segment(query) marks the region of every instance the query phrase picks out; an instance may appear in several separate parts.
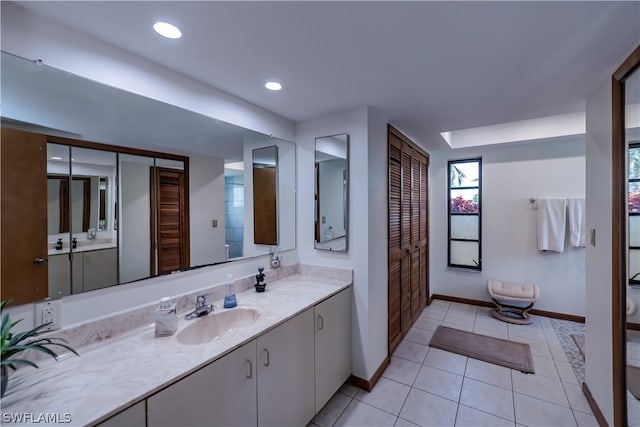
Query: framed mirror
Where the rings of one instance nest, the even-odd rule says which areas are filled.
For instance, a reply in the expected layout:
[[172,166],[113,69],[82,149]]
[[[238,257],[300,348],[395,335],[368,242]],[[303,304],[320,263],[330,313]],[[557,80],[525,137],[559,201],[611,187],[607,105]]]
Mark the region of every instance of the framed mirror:
[[315,138],[315,170],[314,174],[315,188],[315,216],[314,221],[315,225],[314,234],[315,249],[342,252],[346,252],[348,248],[349,154],[349,134],[344,134]]
[[[124,284],[179,270],[212,265],[269,254],[274,244],[284,251],[295,248],[295,144],[102,84],[2,52],[2,128],[30,134],[44,145],[27,149],[30,142],[17,141],[15,154],[30,166],[29,170],[17,163],[14,171],[3,164],[2,176],[17,176],[22,183],[32,179],[39,189],[38,199],[27,199],[20,186],[14,186],[16,195],[2,194],[2,213],[18,210],[3,201],[15,200],[18,206],[36,206],[27,211],[38,214],[38,226],[26,226],[26,214],[6,215],[8,228],[21,224],[25,251],[14,278],[19,296],[3,283],[3,297],[13,299],[16,305]],[[274,160],[277,169],[275,237],[254,241],[253,150]],[[24,236],[25,229],[38,230],[34,237],[40,248],[34,252]],[[9,251],[2,251],[2,271],[6,265],[17,264]],[[26,268],[39,269],[31,280]],[[11,235],[2,228],[2,240]],[[55,249],[61,238],[62,250]],[[44,260],[36,266],[33,259]]]

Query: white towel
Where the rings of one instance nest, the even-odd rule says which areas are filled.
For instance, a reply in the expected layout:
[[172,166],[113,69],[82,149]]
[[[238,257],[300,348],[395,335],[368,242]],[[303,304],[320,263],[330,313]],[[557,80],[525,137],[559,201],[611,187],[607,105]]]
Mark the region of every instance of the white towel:
[[547,251],[564,252],[564,246],[566,223],[566,209],[567,201],[563,198],[541,198],[539,202],[537,213],[538,249],[541,251]]
[[570,241],[571,246],[576,247],[586,247],[586,232],[585,209],[585,198],[578,198],[576,199],[569,199],[568,204],[569,225]]

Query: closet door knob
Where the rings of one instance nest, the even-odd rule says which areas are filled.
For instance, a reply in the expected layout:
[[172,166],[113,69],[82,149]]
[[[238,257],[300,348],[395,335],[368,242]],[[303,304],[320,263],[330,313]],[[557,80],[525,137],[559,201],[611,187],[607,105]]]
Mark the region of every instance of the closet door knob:
[[35,257],[33,261],[34,264],[39,265],[47,264],[48,263],[48,259],[43,257]]

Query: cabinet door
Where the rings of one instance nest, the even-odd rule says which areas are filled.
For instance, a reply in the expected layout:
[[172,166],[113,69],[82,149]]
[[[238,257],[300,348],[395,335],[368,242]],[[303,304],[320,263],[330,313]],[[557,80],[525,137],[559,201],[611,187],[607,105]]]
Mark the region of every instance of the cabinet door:
[[122,411],[114,416],[99,424],[99,427],[138,427],[146,425],[146,412],[145,401],[142,401]]
[[83,274],[84,280],[84,292],[103,288],[117,283],[117,248],[110,248],[99,250],[83,252],[84,260],[83,264],[84,268]]
[[69,255],[67,252],[62,254],[54,255],[49,255],[48,266],[48,295],[52,298],[58,298],[72,294],[71,293],[71,285]]
[[352,371],[352,349],[351,345],[352,327],[351,311],[352,307],[352,289],[348,288],[315,306],[315,379],[316,413],[324,406],[331,397],[350,376]]
[[313,307],[258,338],[258,424],[262,427],[276,426],[280,427],[289,426],[305,426],[311,420],[315,413],[314,392],[314,337],[310,332],[313,327]]
[[76,294],[84,292],[84,273],[83,275],[84,267],[84,256],[82,252],[75,252],[72,256],[72,275],[71,279],[72,293]]
[[257,422],[256,403],[256,340],[248,343],[220,359],[208,365],[147,399],[147,426],[255,426]]

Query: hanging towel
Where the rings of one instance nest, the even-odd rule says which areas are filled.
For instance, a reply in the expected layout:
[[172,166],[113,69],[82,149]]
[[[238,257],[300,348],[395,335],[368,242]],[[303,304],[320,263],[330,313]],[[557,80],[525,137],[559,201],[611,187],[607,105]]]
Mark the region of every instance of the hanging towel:
[[537,214],[538,248],[541,251],[547,251],[564,252],[564,247],[566,220],[566,210],[567,200],[563,198],[540,198]]
[[576,247],[586,247],[586,233],[585,210],[585,198],[573,198],[568,200],[569,229],[571,246]]

